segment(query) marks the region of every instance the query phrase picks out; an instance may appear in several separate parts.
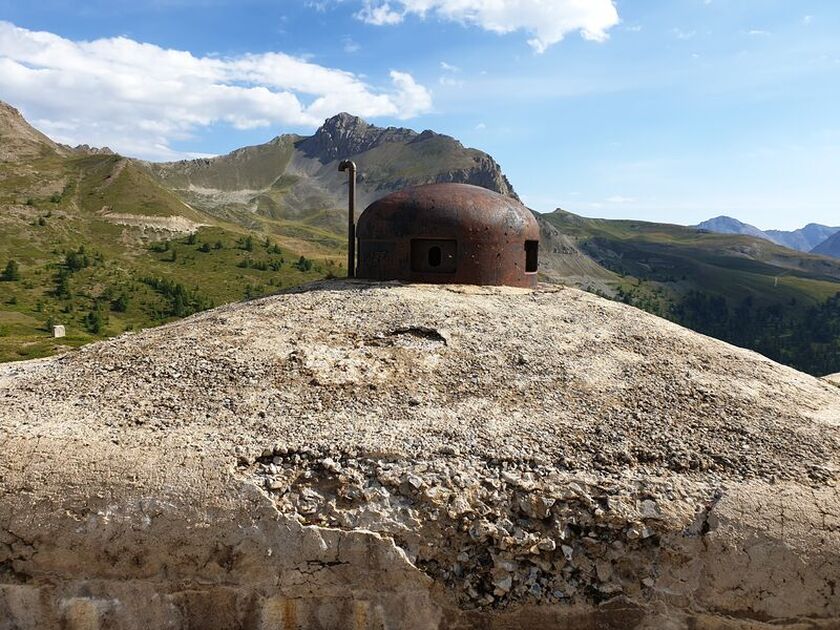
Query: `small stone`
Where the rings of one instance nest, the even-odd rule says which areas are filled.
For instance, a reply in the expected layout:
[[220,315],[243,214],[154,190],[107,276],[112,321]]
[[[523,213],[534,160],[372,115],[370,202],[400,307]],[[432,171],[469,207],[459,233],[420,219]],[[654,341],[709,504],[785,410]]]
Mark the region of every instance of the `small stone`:
[[481,520],[475,520],[468,531],[469,535],[472,540],[477,542],[482,541],[488,537],[496,530],[490,523],[483,519]]
[[339,473],[342,469],[341,465],[331,458],[324,458],[321,462],[322,467],[330,472]]
[[518,567],[517,563],[510,559],[499,556],[494,559],[494,564],[497,568],[509,573],[516,571]]
[[565,545],[561,545],[561,549],[564,556],[567,561],[571,561],[573,556],[573,549],[571,546]]
[[640,511],[642,518],[651,519],[655,519],[659,518],[661,514],[655,501],[648,499],[645,500],[640,503]]
[[496,522],[496,526],[504,531],[504,533],[508,535],[512,534],[514,528],[514,524],[510,520],[506,518],[502,518]]
[[521,511],[532,518],[539,519],[544,519],[549,516],[551,507],[555,504],[556,499],[549,497],[543,497],[532,493],[521,498],[519,502]]
[[419,476],[409,474],[406,478],[406,482],[410,485],[416,489],[418,489],[423,486],[423,482],[422,478],[418,477]]
[[598,579],[602,582],[606,582],[610,580],[613,574],[613,570],[612,565],[609,561],[599,560],[595,564],[596,568],[596,572]]
[[512,575],[508,572],[502,569],[495,569],[491,572],[492,578],[492,582],[496,589],[496,593],[500,595],[507,593],[511,590],[513,581]]

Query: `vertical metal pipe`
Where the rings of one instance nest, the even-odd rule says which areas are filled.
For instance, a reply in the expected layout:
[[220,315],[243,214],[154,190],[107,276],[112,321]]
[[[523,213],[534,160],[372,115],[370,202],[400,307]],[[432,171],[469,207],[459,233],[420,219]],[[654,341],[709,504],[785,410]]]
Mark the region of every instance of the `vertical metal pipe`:
[[349,160],[344,160],[339,165],[339,171],[343,172],[348,170],[348,193],[349,197],[348,202],[348,249],[347,278],[354,278],[356,265],[355,261],[356,247],[355,204],[356,166],[354,162]]

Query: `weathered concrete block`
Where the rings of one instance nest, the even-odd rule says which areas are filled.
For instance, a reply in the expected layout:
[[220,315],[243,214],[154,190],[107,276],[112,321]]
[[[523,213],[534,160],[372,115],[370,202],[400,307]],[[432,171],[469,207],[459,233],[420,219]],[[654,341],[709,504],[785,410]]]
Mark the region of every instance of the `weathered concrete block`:
[[509,628],[651,630],[655,628],[828,630],[840,628],[837,577],[840,573],[840,430],[840,388],[625,306],[574,290],[420,286],[335,281],[195,315],[190,319],[103,342],[67,356],[0,366],[3,451],[0,461],[0,630],[343,630]]

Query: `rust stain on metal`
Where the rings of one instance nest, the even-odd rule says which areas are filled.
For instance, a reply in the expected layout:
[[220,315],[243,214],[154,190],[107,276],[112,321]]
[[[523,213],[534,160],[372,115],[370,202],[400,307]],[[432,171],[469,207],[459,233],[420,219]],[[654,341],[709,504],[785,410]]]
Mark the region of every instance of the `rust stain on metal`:
[[359,251],[357,274],[359,278],[379,280],[399,280],[424,283],[447,283],[535,287],[538,264],[539,226],[530,211],[517,201],[486,189],[464,184],[432,184],[406,189],[389,195],[371,204],[360,216],[356,230]]

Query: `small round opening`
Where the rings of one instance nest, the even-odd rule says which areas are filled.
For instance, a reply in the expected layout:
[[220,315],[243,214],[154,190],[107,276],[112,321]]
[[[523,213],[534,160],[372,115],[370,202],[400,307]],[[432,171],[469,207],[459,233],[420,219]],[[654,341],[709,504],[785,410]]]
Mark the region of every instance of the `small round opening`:
[[428,263],[430,267],[439,267],[442,262],[442,252],[441,248],[437,246],[432,246],[428,251]]

